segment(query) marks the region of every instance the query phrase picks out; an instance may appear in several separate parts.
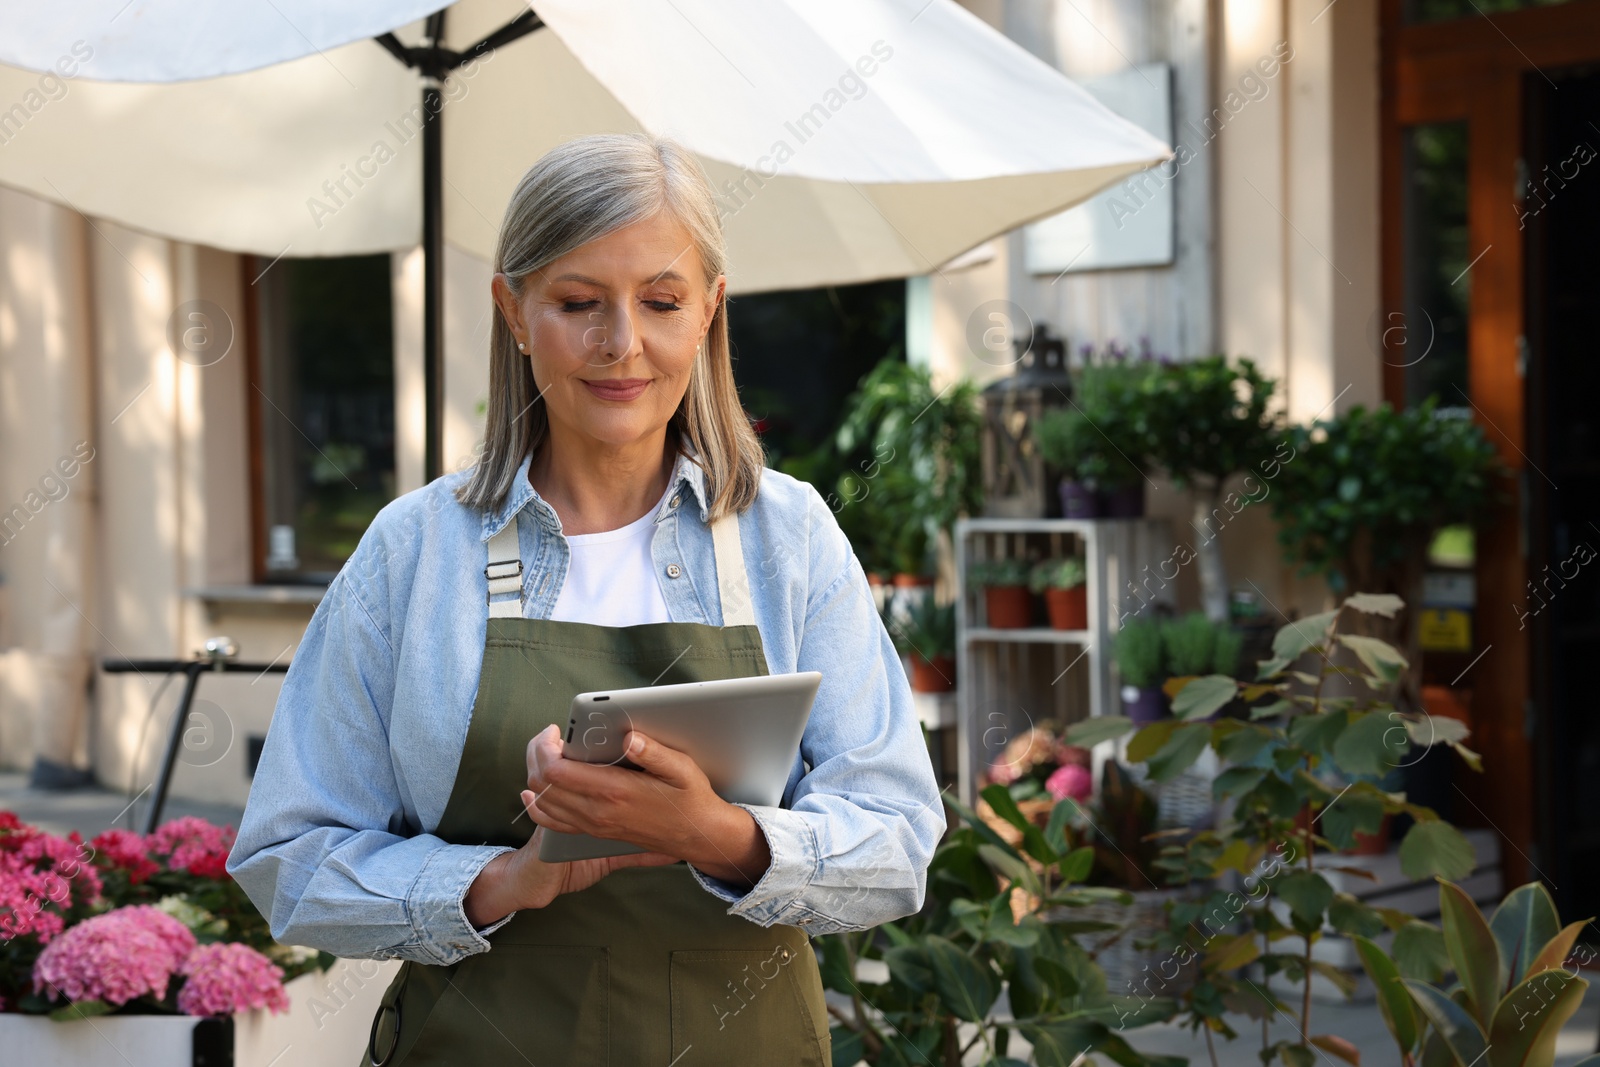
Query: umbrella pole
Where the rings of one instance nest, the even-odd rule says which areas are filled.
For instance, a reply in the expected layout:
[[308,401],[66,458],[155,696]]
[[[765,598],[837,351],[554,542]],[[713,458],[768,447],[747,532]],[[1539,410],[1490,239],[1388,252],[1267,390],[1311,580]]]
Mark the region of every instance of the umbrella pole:
[[435,83],[423,87],[423,184],[424,396],[425,409],[424,482],[430,482],[442,474],[442,443],[444,416],[443,378],[444,374],[444,257],[443,240],[441,91]]
[[429,15],[425,28],[426,45],[407,48],[390,32],[373,38],[403,64],[420,71],[424,75],[422,131],[423,135],[423,231],[422,235],[424,304],[423,344],[424,356],[424,482],[430,482],[443,473],[444,377],[444,246],[443,228],[442,85],[452,71],[544,26],[542,21],[532,10],[525,11],[460,53],[444,48],[445,10]]

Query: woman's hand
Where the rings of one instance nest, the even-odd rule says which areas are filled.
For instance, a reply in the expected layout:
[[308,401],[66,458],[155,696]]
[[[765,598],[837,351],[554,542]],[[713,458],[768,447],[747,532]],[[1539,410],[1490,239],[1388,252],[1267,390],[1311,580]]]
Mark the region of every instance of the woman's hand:
[[[540,825],[525,845],[514,852],[502,853],[485,866],[469,888],[464,904],[467,919],[476,929],[488,926],[514,911],[545,907],[559,895],[588,888],[612,872],[625,867],[667,865],[677,861],[673,856],[650,852],[564,862],[545,862],[537,855],[546,830]],[[525,803],[533,795],[526,791],[522,794]]]
[[747,887],[756,884],[771,862],[765,837],[749,812],[719,798],[692,757],[632,730],[624,738],[626,756],[639,770],[566,759],[561,731],[553,724],[530,741],[527,754],[529,792],[522,797],[532,819],[550,830],[627,841],[650,851],[685,860],[712,877]]

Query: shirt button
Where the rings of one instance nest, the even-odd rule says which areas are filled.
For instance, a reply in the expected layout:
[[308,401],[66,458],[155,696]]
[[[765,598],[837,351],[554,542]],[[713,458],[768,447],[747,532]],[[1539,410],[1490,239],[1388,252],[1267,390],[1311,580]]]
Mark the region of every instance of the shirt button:
[[679,578],[682,572],[680,566],[674,563],[668,565],[665,569],[668,577],[674,579]]
[[669,508],[677,508],[680,503],[680,495],[674,495],[669,502]]

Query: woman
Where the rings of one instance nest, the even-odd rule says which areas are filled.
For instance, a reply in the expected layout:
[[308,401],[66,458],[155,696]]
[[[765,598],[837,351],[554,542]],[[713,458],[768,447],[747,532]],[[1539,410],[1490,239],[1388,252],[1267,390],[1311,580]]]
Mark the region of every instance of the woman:
[[[399,498],[381,511],[317,609],[286,678],[229,869],[269,919],[275,938],[345,956],[407,960],[374,1019],[369,1061],[380,1064],[480,1063],[714,1065],[830,1063],[827,1013],[808,935],[865,928],[917,911],[945,817],[902,670],[845,536],[814,489],[770,469],[736,397],[728,348],[723,239],[711,190],[693,158],[671,141],[608,134],[562,144],[533,166],[511,197],[496,254],[488,424],[478,465]],[[824,676],[779,808],[726,803],[690,757],[636,732],[629,738],[635,770],[562,760],[562,736],[572,696],[582,691],[816,669]],[[609,859],[544,864],[537,849],[547,829],[630,841],[645,851]]]

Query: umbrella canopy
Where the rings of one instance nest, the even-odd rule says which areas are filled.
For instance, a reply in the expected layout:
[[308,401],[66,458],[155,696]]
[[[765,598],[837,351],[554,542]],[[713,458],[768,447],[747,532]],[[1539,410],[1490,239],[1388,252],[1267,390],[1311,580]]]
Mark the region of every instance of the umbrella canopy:
[[[698,156],[722,196],[733,293],[921,274],[990,237],[1070,206],[1124,175],[1167,157],[1167,146],[1113,114],[1064,77],[949,0],[534,0],[546,26],[456,70],[442,90],[445,239],[491,259],[497,225],[518,177],[546,149],[587,132],[642,131],[675,137]],[[218,7],[203,0],[108,0],[107,4],[26,5],[0,16],[0,101],[18,102],[0,116],[0,181],[86,213],[182,240],[270,256],[344,255],[412,247],[422,233],[421,77],[369,38],[388,30],[415,41],[415,19],[438,1],[387,0],[347,11],[312,0]],[[497,30],[508,18],[503,2],[465,0],[450,7],[444,46],[459,50]]]

